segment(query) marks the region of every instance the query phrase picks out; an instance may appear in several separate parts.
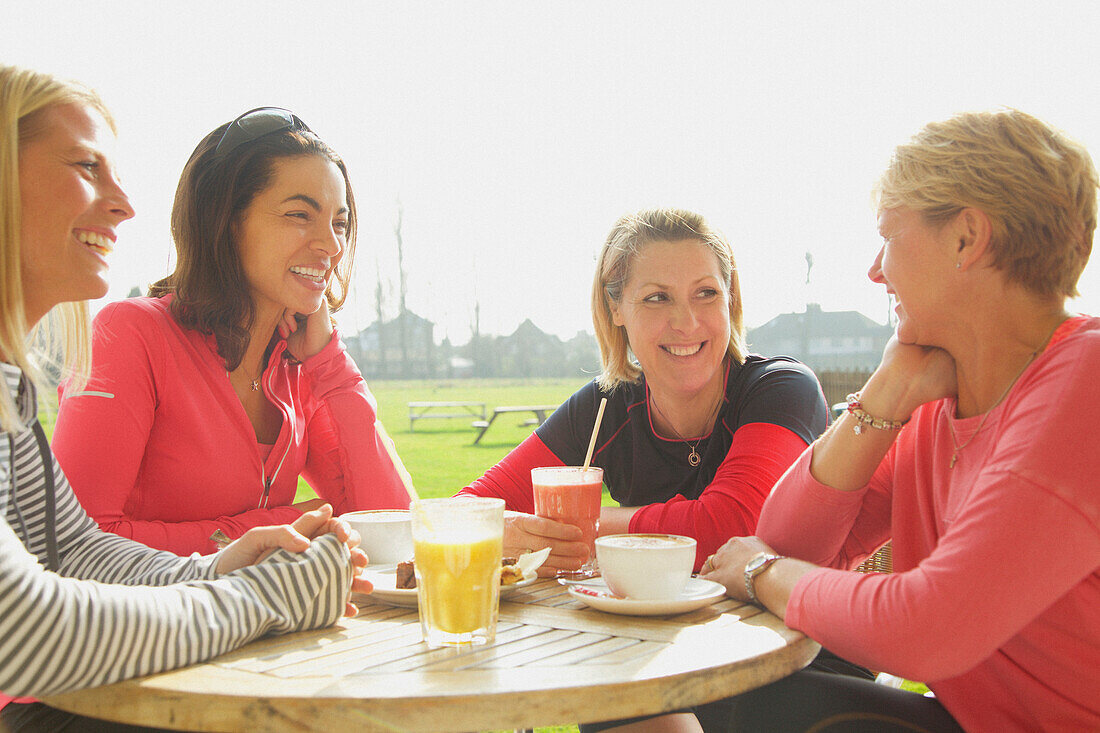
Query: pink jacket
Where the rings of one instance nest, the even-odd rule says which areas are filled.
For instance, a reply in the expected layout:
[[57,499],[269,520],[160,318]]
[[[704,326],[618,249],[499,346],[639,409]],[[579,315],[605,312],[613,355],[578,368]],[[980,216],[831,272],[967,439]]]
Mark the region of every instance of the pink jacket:
[[[790,598],[785,621],[841,656],[876,669],[925,682],[967,731],[1051,730],[1062,731],[1100,730],[1100,448],[1096,423],[1100,402],[1096,378],[1100,362],[1100,319],[1067,321],[1046,351],[1033,361],[977,434],[982,417],[954,418],[955,400],[942,400],[919,407],[864,490],[841,492],[815,481],[810,473],[811,447],[778,483],[762,512],[757,533],[778,552],[835,568],[849,568],[892,537],[894,574],[862,574],[833,569],[817,569],[800,578]],[[949,422],[962,446],[955,468],[948,467],[953,448]]]
[[340,513],[356,509],[406,507],[409,502],[393,464],[383,446],[373,397],[336,333],[324,350],[299,365],[283,357],[285,342],[277,344],[261,380],[264,393],[283,413],[282,428],[267,460],[262,462],[254,431],[232,387],[213,338],[179,326],[168,310],[168,298],[134,298],[109,305],[95,318],[92,376],[85,390],[72,394],[59,387],[60,406],[53,441],[54,452],[83,506],[103,529],[179,554],[214,551],[210,536],[218,528],[234,539],[250,527],[291,522],[300,515],[292,506],[300,473]]

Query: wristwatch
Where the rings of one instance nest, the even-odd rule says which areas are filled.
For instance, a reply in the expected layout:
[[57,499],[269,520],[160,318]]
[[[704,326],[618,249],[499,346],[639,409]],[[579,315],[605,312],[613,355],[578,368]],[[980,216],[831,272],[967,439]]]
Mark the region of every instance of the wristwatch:
[[744,568],[744,577],[745,587],[750,600],[754,604],[761,605],[759,600],[755,592],[754,583],[755,578],[769,568],[776,560],[787,559],[783,556],[761,552],[751,558]]

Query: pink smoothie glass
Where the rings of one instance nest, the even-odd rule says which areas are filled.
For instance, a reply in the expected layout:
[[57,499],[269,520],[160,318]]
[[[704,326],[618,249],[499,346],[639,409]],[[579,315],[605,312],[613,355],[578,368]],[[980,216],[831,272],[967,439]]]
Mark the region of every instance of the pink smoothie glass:
[[559,571],[559,577],[585,578],[598,575],[595,554],[595,542],[601,505],[603,478],[603,468],[593,467],[586,468],[578,467],[548,467],[531,469],[535,511],[536,516],[548,518],[578,527],[582,533],[582,540],[589,549],[589,557],[583,566],[575,571]]

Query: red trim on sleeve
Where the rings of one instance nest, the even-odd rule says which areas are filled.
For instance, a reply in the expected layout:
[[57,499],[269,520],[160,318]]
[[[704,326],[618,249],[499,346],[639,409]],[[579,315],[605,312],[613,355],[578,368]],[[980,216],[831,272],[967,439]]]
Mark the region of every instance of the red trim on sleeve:
[[808,446],[803,439],[787,428],[768,423],[751,423],[741,427],[734,433],[731,447],[711,482],[695,501],[678,494],[666,502],[642,506],[633,516],[629,525],[629,532],[671,533],[695,537],[698,543],[695,570],[699,569],[706,558],[732,537],[754,535],[763,504],[776,481]]

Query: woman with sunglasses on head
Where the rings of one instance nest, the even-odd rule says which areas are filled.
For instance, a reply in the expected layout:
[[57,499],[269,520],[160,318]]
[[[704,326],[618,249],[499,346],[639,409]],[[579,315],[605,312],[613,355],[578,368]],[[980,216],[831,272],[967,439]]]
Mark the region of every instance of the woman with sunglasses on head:
[[[1100,319],[1066,311],[1091,252],[1097,220],[1098,175],[1085,148],[1026,113],[1006,111],[964,114],[928,125],[896,152],[877,189],[879,231],[884,241],[868,273],[896,299],[897,333],[863,390],[849,397],[848,411],[782,476],[763,510],[755,537],[734,538],[703,569],[736,599],[754,601],[846,659],[929,685],[934,699],[848,678],[803,672],[735,699],[730,730],[835,730],[823,721],[841,719],[861,730],[1100,731],[1100,455],[1096,417],[1100,409]],[[892,540],[893,574],[857,573],[850,569],[888,540]]]
[[[83,505],[104,529],[180,554],[213,551],[219,540],[234,539],[250,527],[290,521],[327,500],[339,514],[349,510],[406,507],[409,501],[384,442],[389,440],[377,418],[374,400],[333,327],[330,315],[344,301],[352,268],[356,225],[355,201],[343,161],[296,116],[279,108],[260,108],[218,127],[198,144],[181,176],[171,216],[177,256],[176,271],[152,287],[150,297],[130,299],[106,306],[95,321],[91,378],[84,389],[63,386],[53,446]],[[304,476],[321,498],[294,504],[299,474]]]
[[[333,519],[329,506],[300,516],[293,526],[253,528],[219,554],[183,559],[101,531],[82,509],[54,460],[36,414],[36,390],[43,380],[29,345],[30,333],[52,310],[50,326],[61,326],[74,346],[87,342],[86,299],[102,297],[107,291],[107,261],[121,223],[133,216],[129,200],[120,187],[113,161],[114,123],[100,99],[88,89],[28,70],[0,65],[0,377],[0,689],[0,729],[16,731],[132,731],[136,729],[69,714],[25,698],[13,702],[10,696],[43,695],[90,687],[186,665],[220,654],[265,634],[326,626],[354,608],[345,605],[354,566],[367,564],[344,523]],[[72,386],[81,382],[78,348],[63,355],[74,358]],[[357,578],[350,586],[367,592],[369,584]]]

